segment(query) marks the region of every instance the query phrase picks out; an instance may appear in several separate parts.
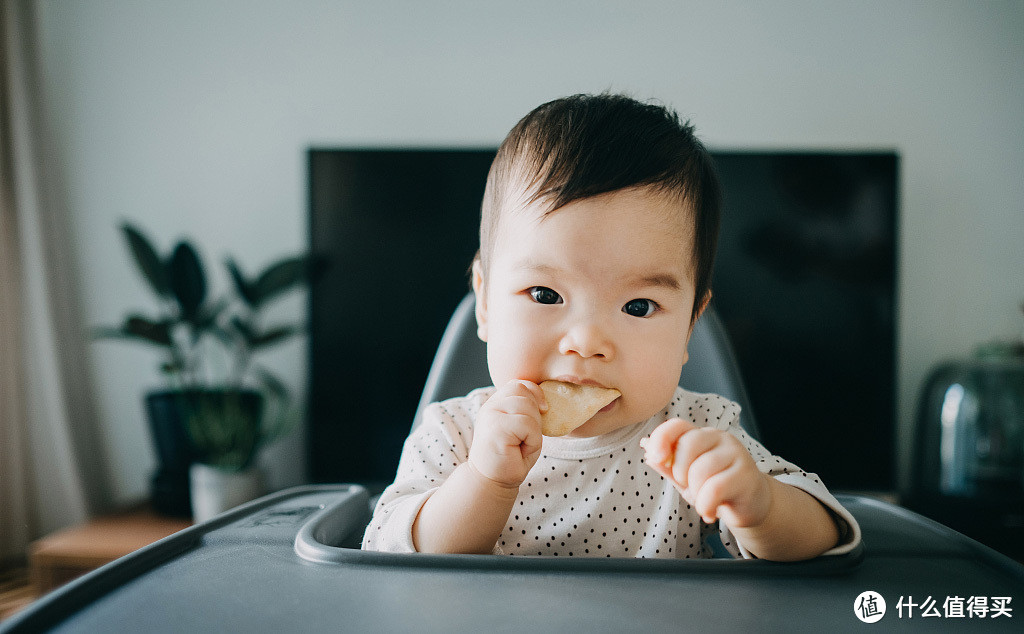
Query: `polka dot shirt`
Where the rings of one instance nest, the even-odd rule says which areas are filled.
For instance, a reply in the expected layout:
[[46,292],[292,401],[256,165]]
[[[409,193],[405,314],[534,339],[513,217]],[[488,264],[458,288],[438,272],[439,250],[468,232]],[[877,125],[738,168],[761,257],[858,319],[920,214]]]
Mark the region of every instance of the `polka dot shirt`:
[[[750,557],[723,523],[705,524],[668,481],[645,465],[639,441],[668,419],[676,417],[731,432],[743,443],[762,471],[817,497],[846,526],[840,545],[829,554],[849,551],[859,540],[859,530],[853,517],[836,501],[817,477],[770,453],[739,426],[740,406],[718,395],[693,393],[679,388],[670,404],[650,420],[593,438],[544,437],[541,456],[529,474],[493,550],[495,554],[574,557],[705,558],[713,556],[706,537],[719,530],[724,547],[735,556]],[[413,552],[411,526],[423,503],[468,456],[474,420],[482,405],[494,392],[494,388],[481,388],[464,397],[433,404],[424,412],[423,422],[406,441],[394,483],[383,492],[364,536],[363,549],[398,552]]]

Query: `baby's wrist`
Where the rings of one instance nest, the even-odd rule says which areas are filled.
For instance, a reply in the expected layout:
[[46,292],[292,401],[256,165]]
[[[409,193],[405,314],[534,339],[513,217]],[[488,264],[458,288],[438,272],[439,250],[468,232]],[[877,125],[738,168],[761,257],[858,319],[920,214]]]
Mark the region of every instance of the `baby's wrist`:
[[764,505],[761,520],[748,528],[753,530],[762,529],[769,530],[769,525],[777,506],[778,493],[777,488],[786,485],[780,484],[773,476],[760,472],[758,474],[763,484],[763,495],[762,502]]
[[521,483],[509,483],[500,481],[490,477],[481,471],[473,462],[471,458],[461,466],[467,473],[466,477],[472,479],[476,484],[476,488],[497,498],[513,500],[517,498]]

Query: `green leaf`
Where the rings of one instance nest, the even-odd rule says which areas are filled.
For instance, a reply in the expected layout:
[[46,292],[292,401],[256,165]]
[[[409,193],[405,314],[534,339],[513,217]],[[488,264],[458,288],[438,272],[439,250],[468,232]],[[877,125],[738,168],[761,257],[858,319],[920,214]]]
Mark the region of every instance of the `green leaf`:
[[177,362],[166,362],[160,365],[160,371],[167,375],[176,375],[184,370],[183,366]]
[[182,412],[188,434],[197,452],[197,461],[230,470],[242,469],[254,459],[260,446],[263,406],[264,398],[259,394],[252,392],[209,390],[193,394],[186,404]]
[[264,426],[261,437],[261,444],[270,443],[287,433],[292,427],[295,421],[291,414],[291,400],[288,388],[278,377],[263,367],[254,365],[252,369],[255,377],[262,387],[268,397],[267,402],[268,410],[264,418]]
[[237,345],[238,345],[233,333],[215,323],[209,325],[204,327],[204,330],[212,335],[216,340],[220,341],[223,346],[229,350],[234,350]]
[[196,324],[199,320],[199,310],[205,298],[207,289],[205,273],[200,259],[197,253],[190,243],[182,240],[175,248],[169,263],[170,286],[180,306],[182,319]]
[[249,323],[248,323],[238,316],[236,315],[231,320],[231,325],[241,336],[245,340],[247,344],[251,346],[257,338],[257,335]]
[[299,285],[309,279],[309,259],[301,256],[285,259],[270,265],[259,275],[252,289],[252,298],[251,305],[256,308],[276,296]]
[[137,266],[144,277],[158,296],[168,297],[172,294],[165,269],[158,254],[150,241],[144,234],[131,224],[125,222],[121,228]]
[[254,337],[249,343],[254,350],[264,348],[289,338],[302,331],[302,328],[295,326],[281,326],[267,331]]
[[253,366],[253,371],[258,380],[266,391],[270,393],[273,397],[280,399],[285,399],[289,398],[289,392],[287,386],[274,374],[268,370],[260,366]]
[[230,299],[227,297],[223,297],[214,302],[208,302],[203,305],[200,310],[196,320],[196,327],[201,330],[210,330],[215,328],[218,317],[230,306]]
[[255,302],[254,294],[254,290],[234,260],[229,258],[226,263],[231,278],[239,295],[248,306],[253,307]]
[[139,316],[129,316],[123,327],[124,332],[129,335],[155,343],[162,346],[172,346],[171,326],[170,323],[165,321],[155,322]]
[[171,347],[173,344],[171,336],[171,323],[164,321],[157,322],[140,316],[129,316],[120,327],[100,327],[92,330],[93,338],[106,338],[140,340],[164,347]]

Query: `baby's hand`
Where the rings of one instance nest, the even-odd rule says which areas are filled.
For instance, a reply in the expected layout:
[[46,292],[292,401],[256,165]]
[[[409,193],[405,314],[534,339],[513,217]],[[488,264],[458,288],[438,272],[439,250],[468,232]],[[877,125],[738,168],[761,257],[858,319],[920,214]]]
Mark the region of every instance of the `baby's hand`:
[[534,383],[527,381],[512,381],[496,391],[483,405],[476,422],[473,439],[469,454],[469,463],[481,474],[500,485],[510,488],[518,488],[539,458],[542,442],[540,412],[548,410],[543,391]]
[[758,527],[767,517],[771,504],[771,489],[767,475],[760,472],[750,454],[734,436],[724,431],[708,428],[700,428],[680,419],[670,419],[656,428],[650,437],[640,442],[646,451],[645,461],[660,474],[674,484],[684,498],[708,524],[720,519],[732,528]]

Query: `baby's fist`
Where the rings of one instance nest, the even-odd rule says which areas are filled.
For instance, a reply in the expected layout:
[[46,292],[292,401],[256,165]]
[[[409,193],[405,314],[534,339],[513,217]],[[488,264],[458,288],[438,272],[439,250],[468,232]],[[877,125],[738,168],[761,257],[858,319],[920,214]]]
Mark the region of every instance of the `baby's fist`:
[[674,484],[684,498],[701,516],[707,524],[721,519],[732,528],[756,526],[766,519],[771,505],[771,490],[766,475],[760,472],[749,453],[735,436],[724,431],[711,428],[702,428],[680,419],[672,419],[659,426],[643,444],[646,451],[646,462],[660,474]]
[[540,416],[548,408],[543,392],[536,384],[528,381],[512,381],[497,390],[482,406],[474,431],[474,436],[469,454],[469,461],[480,474],[505,487],[514,488],[521,484],[539,457],[542,444]]

